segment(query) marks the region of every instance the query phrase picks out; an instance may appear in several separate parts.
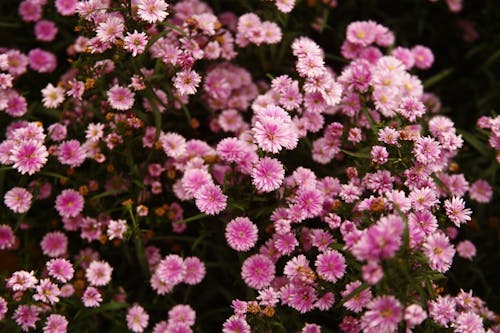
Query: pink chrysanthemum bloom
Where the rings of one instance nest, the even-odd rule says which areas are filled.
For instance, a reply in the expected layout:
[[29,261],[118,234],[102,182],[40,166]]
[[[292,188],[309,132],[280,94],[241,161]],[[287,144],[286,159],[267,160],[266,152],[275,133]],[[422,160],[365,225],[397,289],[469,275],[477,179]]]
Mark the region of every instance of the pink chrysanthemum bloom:
[[116,84],[107,91],[107,99],[111,107],[117,110],[125,111],[131,109],[134,103],[135,93],[126,87],[120,86]]
[[427,313],[423,310],[421,306],[417,304],[411,304],[405,308],[404,315],[404,319],[406,322],[409,328],[411,328],[421,324],[427,317]]
[[72,167],[79,167],[84,161],[86,157],[86,152],[84,148],[83,148],[78,140],[68,140],[70,141],[65,141],[60,144],[58,148],[58,154],[57,152],[59,162],[62,164],[68,165]]
[[221,212],[226,208],[227,204],[227,196],[222,193],[221,186],[210,183],[201,187],[199,191],[194,194],[195,198],[195,203],[198,209],[202,212],[208,215],[215,215]]
[[454,321],[457,315],[456,304],[455,299],[448,295],[444,296],[438,296],[437,299],[428,303],[429,315],[437,324],[444,327],[448,327],[448,323]]
[[307,283],[312,283],[315,277],[313,270],[309,266],[309,260],[302,254],[294,257],[287,262],[285,266],[283,271],[287,278],[293,281],[299,281]]
[[[7,104],[5,110],[6,113],[13,117],[20,117],[24,115],[27,111],[27,104],[26,99],[22,96],[16,93],[13,93],[8,96]],[[2,106],[0,106],[0,109],[2,109]]]
[[472,260],[472,259],[476,254],[476,248],[474,244],[470,241],[469,240],[465,240],[460,242],[456,245],[456,250],[459,256],[466,259]]
[[280,187],[283,181],[285,172],[283,166],[280,161],[274,158],[267,157],[263,157],[255,164],[252,170],[252,181],[255,186],[259,191],[268,192],[274,191]]
[[419,68],[420,69],[427,69],[431,67],[434,61],[434,56],[432,52],[429,48],[420,45],[416,45],[418,46],[413,47],[411,51],[413,54],[415,61],[415,67]]
[[196,318],[196,312],[190,307],[192,306],[182,304],[178,304],[171,309],[168,313],[168,320],[169,324],[182,324],[188,326],[194,325]]
[[29,272],[21,270],[23,271],[17,271],[12,274],[10,278],[8,278],[5,286],[13,291],[24,291],[35,288],[38,281],[34,275],[33,271]]
[[181,96],[186,95],[192,95],[196,93],[198,86],[201,81],[201,77],[198,73],[193,70],[185,70],[177,73],[173,79],[174,86],[178,91]]
[[67,331],[68,322],[66,318],[66,317],[63,316],[58,314],[52,314],[50,315],[49,315],[43,328],[43,333],[66,333]]
[[130,308],[127,313],[126,318],[127,323],[127,327],[134,332],[138,333],[142,333],[148,325],[149,317],[148,313],[140,305],[136,304]]
[[24,0],[19,4],[18,11],[23,20],[23,21],[28,22],[32,21],[35,22],[39,20],[41,18],[42,14],[42,5],[39,3],[35,1],[31,0]]
[[121,38],[122,38],[125,27],[123,18],[120,16],[108,16],[106,20],[99,23],[96,29],[96,36],[99,41],[103,43],[112,43]]
[[128,32],[126,37],[124,39],[124,49],[132,53],[132,56],[136,56],[143,53],[147,44],[148,40],[147,35],[143,32],[139,33],[135,29],[133,33]]
[[[372,297],[371,289],[367,288],[357,293],[351,298],[343,304],[345,308],[351,311],[358,313],[369,303]],[[361,286],[361,281],[355,281],[346,285],[345,290],[341,294],[344,299],[354,292],[357,288]]]
[[247,251],[252,248],[255,244],[258,238],[258,228],[249,218],[245,217],[237,217],[231,221],[226,225],[225,234],[226,239],[228,243],[231,248],[237,251]]
[[414,147],[412,151],[417,161],[425,165],[433,164],[439,160],[441,153],[441,145],[434,139],[430,137],[419,137],[415,142]]
[[253,129],[255,139],[260,148],[265,151],[275,153],[279,152],[284,147],[288,149],[292,149],[296,147],[298,139],[297,129],[296,129],[295,125],[288,116],[281,116],[277,117],[271,116],[259,116]]
[[57,59],[55,55],[51,52],[45,51],[39,48],[31,49],[28,54],[29,62],[29,66],[34,70],[40,73],[48,73],[52,72],[56,69],[57,65]]
[[440,201],[436,197],[436,193],[428,187],[422,187],[424,188],[414,190],[409,194],[409,198],[411,202],[412,207],[417,211],[427,210],[431,209],[431,208]]
[[112,273],[113,269],[107,262],[103,261],[92,261],[89,266],[86,270],[85,275],[88,282],[93,286],[104,286],[108,284],[111,280]]
[[393,332],[397,332],[398,324],[402,318],[402,307],[399,301],[394,296],[379,296],[371,301],[367,306],[369,310],[362,316],[362,325],[364,332],[371,333],[386,332],[388,333]]
[[178,158],[182,156],[186,153],[187,144],[186,143],[186,139],[178,133],[170,132],[160,134],[159,140],[165,153],[168,156],[174,158]]
[[137,15],[144,21],[151,23],[161,22],[167,17],[168,13],[167,11],[168,5],[164,0],[138,0],[138,10]]
[[102,301],[102,296],[99,291],[99,290],[94,287],[90,286],[88,286],[85,291],[82,297],[82,300],[85,307],[98,307]]
[[47,161],[48,153],[46,148],[42,142],[33,140],[24,140],[19,143],[13,146],[10,152],[10,161],[13,162],[13,167],[22,174],[27,174],[32,175],[40,170],[44,166]]
[[64,101],[65,97],[64,98],[65,90],[59,86],[55,86],[50,83],[44,88],[41,91],[43,98],[42,100],[44,107],[49,108],[56,108]]
[[321,333],[321,328],[319,325],[315,324],[306,323],[304,327],[302,328],[301,333]]
[[428,236],[423,246],[423,251],[429,260],[429,266],[434,270],[441,272],[446,272],[450,268],[453,258],[455,254],[455,250],[449,242],[449,240],[447,236],[440,232],[437,232]]
[[67,218],[75,217],[79,215],[82,211],[84,206],[84,199],[82,195],[78,192],[72,189],[66,189],[61,192],[57,197],[55,203],[55,207],[58,212],[60,216]]
[[40,244],[43,254],[52,257],[58,257],[66,254],[67,250],[68,241],[67,237],[64,233],[57,231],[51,232],[46,234],[43,238]]
[[199,258],[195,257],[186,257],[184,260],[185,271],[186,271],[183,282],[189,285],[195,285],[201,282],[204,278],[206,274],[206,270],[205,265]]
[[23,331],[27,331],[31,328],[36,328],[36,322],[40,319],[39,315],[41,311],[40,307],[35,305],[20,305],[15,311],[12,317],[15,321],[21,328]]
[[275,307],[276,305],[279,301],[280,292],[275,290],[273,287],[268,287],[259,291],[259,295],[257,296],[257,300],[259,300],[260,305],[264,306],[268,306]]
[[321,311],[327,311],[331,309],[335,301],[335,297],[333,293],[331,292],[327,292],[322,296],[315,302],[314,307],[315,307]]
[[250,287],[256,289],[261,289],[269,286],[271,282],[275,276],[275,266],[273,262],[266,256],[261,254],[256,254],[247,258],[243,263],[241,271],[241,275],[246,284]]
[[4,319],[6,314],[8,310],[7,301],[2,297],[0,297],[0,321]]
[[12,229],[9,225],[1,224],[0,225],[0,250],[3,250],[11,248],[14,245],[15,241],[15,237]]
[[251,333],[251,327],[246,321],[244,316],[237,315],[233,315],[224,322],[223,327],[222,333]]
[[55,6],[58,12],[59,13],[64,16],[70,16],[74,14],[75,14],[78,2],[77,0],[56,0],[55,2]]
[[347,28],[346,34],[346,38],[348,42],[365,47],[371,44],[375,41],[376,35],[376,23],[372,21],[359,21],[355,22],[351,22]]
[[21,213],[19,214],[25,213],[29,210],[31,206],[32,194],[25,189],[20,187],[14,187],[5,194],[4,198],[4,202],[6,206],[16,213]]
[[58,259],[52,259],[46,263],[47,270],[49,275],[54,278],[61,282],[67,282],[73,278],[74,270],[73,266],[69,260],[60,258]]
[[36,294],[33,295],[33,299],[36,301],[39,301],[53,305],[54,304],[59,302],[60,290],[57,285],[52,282],[48,279],[42,279],[39,284],[36,288]]
[[186,267],[183,260],[180,256],[173,254],[167,256],[162,260],[161,260],[156,269],[156,273],[160,279],[162,281],[170,285],[175,285],[182,282],[185,276],[186,272]]
[[448,199],[444,201],[444,206],[446,214],[451,221],[458,227],[462,224],[465,223],[471,219],[470,215],[472,214],[471,209],[465,207],[465,203],[463,199],[464,198],[453,196],[451,200]]
[[372,162],[380,165],[384,164],[388,161],[389,153],[388,153],[386,148],[382,146],[372,146],[370,154]]
[[123,239],[124,235],[124,234],[127,230],[127,222],[124,220],[120,219],[118,220],[112,220],[108,223],[107,232],[108,237],[110,240],[117,239]]
[[470,198],[480,203],[488,203],[492,200],[493,192],[492,188],[487,181],[479,179],[470,186],[469,193]]
[[454,332],[459,333],[484,333],[485,331],[483,324],[483,319],[477,314],[473,312],[463,312],[458,315],[456,319],[452,325],[454,328]]
[[278,9],[279,10],[284,13],[288,13],[291,12],[295,5],[295,0],[275,0],[276,6]]
[[315,264],[316,270],[319,277],[324,280],[334,283],[344,275],[346,267],[345,260],[343,256],[339,252],[335,250],[327,250],[324,252],[319,254],[316,259]]

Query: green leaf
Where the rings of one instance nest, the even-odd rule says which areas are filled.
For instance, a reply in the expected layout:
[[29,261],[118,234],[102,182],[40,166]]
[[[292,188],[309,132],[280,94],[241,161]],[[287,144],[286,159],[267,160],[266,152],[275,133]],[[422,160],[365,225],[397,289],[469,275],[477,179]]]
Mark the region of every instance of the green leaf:
[[473,134],[465,130],[459,129],[458,128],[457,132],[462,135],[462,136],[466,142],[474,148],[480,153],[484,156],[489,157],[491,156],[491,153],[484,143],[483,143]]

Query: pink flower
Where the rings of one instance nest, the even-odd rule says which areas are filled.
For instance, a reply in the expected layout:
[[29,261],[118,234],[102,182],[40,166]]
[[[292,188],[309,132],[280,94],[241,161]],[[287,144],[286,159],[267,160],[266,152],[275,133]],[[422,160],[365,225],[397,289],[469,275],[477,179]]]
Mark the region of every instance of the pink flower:
[[293,149],[296,147],[298,140],[297,130],[289,115],[282,108],[271,105],[265,109],[265,111],[258,115],[255,125],[253,128],[254,137],[259,147],[265,151],[275,153],[279,152],[283,147],[287,149]]
[[120,86],[116,84],[107,91],[107,99],[111,107],[117,110],[125,111],[131,109],[134,103],[134,99],[135,93],[126,87]]
[[161,22],[167,17],[168,13],[167,11],[168,5],[164,0],[138,0],[138,16],[144,21],[151,23]]
[[22,18],[24,22],[31,22],[29,21],[35,22],[39,20],[42,16],[42,8],[41,4],[37,3],[36,1],[30,0],[24,0],[19,4],[18,11]]
[[76,10],[78,2],[77,0],[56,0],[55,2],[55,6],[58,12],[59,13],[64,16],[70,16],[74,14]]
[[295,0],[275,0],[276,6],[280,11],[284,13],[288,13],[291,12],[295,5]]
[[[357,313],[361,312],[362,308],[366,306],[370,301],[372,297],[371,289],[367,288],[355,293],[354,296],[344,303],[344,307],[349,310]],[[346,285],[345,290],[341,294],[343,298],[350,296],[357,288],[361,286],[361,281],[355,281]]]
[[7,301],[2,297],[0,297],[0,321],[4,319],[6,314],[8,310]]
[[187,326],[191,326],[195,324],[196,315],[195,311],[190,307],[192,306],[182,304],[178,304],[171,309],[168,313],[168,320],[169,324],[182,324]]
[[251,174],[253,183],[259,191],[268,192],[274,191],[280,187],[283,181],[285,172],[282,164],[277,159],[268,157],[264,157],[259,160],[254,166]]
[[415,61],[415,67],[419,68],[420,69],[427,69],[431,67],[434,61],[434,56],[432,52],[429,48],[420,45],[416,45],[418,46],[413,47],[411,51],[413,54]]
[[43,238],[40,244],[43,254],[52,257],[58,257],[66,254],[67,250],[68,241],[67,237],[64,233],[57,231],[51,232],[46,234]]
[[136,56],[143,53],[146,47],[148,40],[147,35],[143,32],[139,33],[135,29],[133,33],[128,32],[126,37],[124,39],[124,49],[132,53],[132,56]]
[[74,167],[79,167],[84,161],[86,157],[86,152],[84,148],[83,148],[78,140],[68,140],[70,141],[65,141],[60,144],[58,148],[58,159],[60,163]]
[[451,221],[458,227],[462,224],[465,223],[471,219],[470,215],[472,214],[471,209],[465,207],[465,203],[463,199],[464,198],[453,196],[451,200],[448,199],[444,201],[444,206],[446,214]]
[[156,273],[161,281],[169,285],[174,285],[178,284],[183,281],[186,273],[186,267],[183,260],[180,256],[173,254],[167,256],[162,260],[161,260],[156,269]]
[[85,291],[82,297],[82,300],[85,307],[98,307],[102,301],[102,296],[99,291],[99,290],[94,287],[90,286],[88,286]]
[[251,333],[251,328],[249,324],[248,324],[243,316],[235,315],[233,315],[224,322],[222,332],[225,333]]
[[376,35],[376,23],[372,21],[359,21],[355,22],[351,22],[347,28],[346,35],[346,40],[351,43],[363,46],[367,46],[371,44],[375,41]]
[[195,257],[187,257],[184,259],[185,273],[183,282],[189,285],[195,285],[201,282],[204,278],[206,274],[206,270],[205,265],[199,258]]
[[448,295],[444,296],[438,296],[437,299],[428,303],[429,315],[435,322],[444,327],[448,327],[448,323],[454,320],[457,314],[456,307],[456,303],[454,299]]
[[76,191],[72,189],[66,189],[61,192],[57,197],[55,203],[55,207],[58,212],[60,216],[67,218],[74,217],[78,216],[82,211],[84,206],[84,199],[82,195]]
[[52,282],[48,279],[42,279],[39,284],[36,288],[36,294],[33,295],[33,299],[36,301],[40,301],[46,303],[51,304],[51,305],[59,302],[60,290],[57,285]]
[[66,333],[67,331],[68,322],[66,318],[66,317],[63,316],[58,314],[52,314],[50,315],[49,315],[43,328],[43,333]]
[[47,161],[48,153],[46,147],[40,141],[30,140],[24,140],[19,143],[13,146],[10,152],[10,161],[14,162],[13,167],[15,168],[22,174],[27,174],[32,175],[40,170],[44,166]]
[[138,333],[142,333],[148,325],[149,318],[148,314],[140,305],[136,304],[128,309],[127,316],[126,314],[127,327],[134,332]]
[[109,221],[107,229],[107,233],[108,237],[110,240],[117,239],[123,239],[124,235],[124,234],[127,230],[127,222],[124,220],[121,219],[117,220],[113,220]]
[[111,280],[112,273],[113,269],[107,262],[103,261],[92,261],[86,270],[85,275],[88,282],[93,286],[104,286],[108,284]]
[[455,321],[452,325],[454,328],[454,332],[459,333],[484,333],[485,331],[483,324],[483,319],[477,314],[473,312],[461,312],[457,317]]
[[258,236],[258,229],[256,225],[252,221],[246,217],[238,217],[229,222],[226,226],[225,235],[226,239],[228,243],[231,248],[237,251],[247,251],[252,248],[255,244],[257,240]]
[[31,50],[28,54],[29,62],[30,67],[34,70],[40,73],[49,73],[54,71],[57,65],[57,58],[53,53],[37,48]]
[[187,147],[185,138],[179,134],[174,132],[161,133],[159,140],[165,153],[168,156],[174,158],[178,158],[182,156],[186,153],[186,147]]
[[470,198],[480,203],[488,203],[492,200],[493,192],[492,188],[487,181],[480,179],[475,182],[470,186],[469,193]]
[[67,282],[73,278],[74,270],[73,266],[69,260],[60,258],[61,259],[52,259],[46,263],[47,270],[50,276],[56,279],[61,282]]
[[12,229],[9,225],[1,224],[0,225],[0,250],[3,250],[11,248],[14,245],[15,241],[15,237]]
[[389,155],[386,148],[381,146],[372,146],[370,156],[371,156],[371,160],[372,162],[380,165],[384,164],[388,161],[388,157]]
[[173,79],[174,86],[178,91],[180,95],[190,95],[195,94],[198,86],[201,81],[201,76],[193,70],[185,70],[177,73]]
[[41,311],[40,307],[35,305],[20,305],[15,311],[12,317],[16,322],[21,327],[23,331],[27,331],[31,328],[36,328],[36,322],[40,319],[39,315]]
[[20,117],[24,115],[27,111],[27,104],[26,100],[23,96],[16,94],[18,93],[13,93],[8,97],[7,104],[5,111],[8,114],[13,117]]
[[367,306],[369,310],[365,313],[361,319],[364,332],[370,333],[383,332],[397,332],[398,323],[402,320],[402,307],[399,301],[394,296],[379,296],[371,301]]
[[4,197],[4,204],[14,212],[19,214],[26,213],[30,209],[31,205],[32,198],[32,194],[25,189],[20,187],[14,187],[6,193]]
[[456,250],[459,256],[466,259],[472,260],[472,259],[476,254],[476,248],[472,242],[468,240],[464,240],[464,241],[459,242],[456,247]]
[[227,202],[227,196],[223,194],[220,186],[210,183],[201,187],[199,191],[194,194],[195,200],[196,205],[200,211],[206,214],[211,215],[215,215],[221,212],[226,208]]
[[441,145],[434,139],[430,137],[419,137],[416,141],[413,149],[413,153],[417,161],[425,165],[433,164],[439,160],[441,153]]
[[42,102],[43,100],[43,105],[47,108],[56,108],[64,101],[65,97],[64,98],[65,90],[59,86],[55,86],[50,83],[44,88],[41,91],[43,97]]
[[429,260],[429,266],[434,270],[441,272],[446,272],[450,267],[455,253],[455,249],[453,247],[449,242],[449,238],[440,232],[437,232],[428,236],[423,246],[423,251]]
[[113,16],[109,15],[104,21],[99,23],[96,29],[96,36],[99,41],[103,43],[112,43],[121,38],[122,38],[125,27],[124,24],[124,19],[120,16]]
[[38,282],[37,278],[34,275],[33,271],[29,272],[21,270],[22,271],[17,271],[12,274],[10,278],[8,278],[5,286],[13,291],[25,291],[29,289],[33,289]]
[[53,41],[56,37],[58,29],[55,23],[51,21],[47,20],[39,20],[35,25],[35,33],[36,39],[37,39],[43,42],[49,42]]
[[319,254],[315,262],[316,270],[319,277],[324,280],[334,283],[344,275],[346,267],[345,260],[343,256],[339,252],[335,250],[327,250],[324,252]]
[[404,314],[404,318],[408,325],[410,329],[411,328],[421,324],[427,317],[427,313],[423,310],[421,306],[417,304],[411,304],[405,308]]
[[275,266],[273,262],[266,256],[261,254],[256,254],[247,258],[243,263],[241,271],[241,275],[246,284],[250,287],[256,289],[261,289],[269,286],[271,282],[275,276]]

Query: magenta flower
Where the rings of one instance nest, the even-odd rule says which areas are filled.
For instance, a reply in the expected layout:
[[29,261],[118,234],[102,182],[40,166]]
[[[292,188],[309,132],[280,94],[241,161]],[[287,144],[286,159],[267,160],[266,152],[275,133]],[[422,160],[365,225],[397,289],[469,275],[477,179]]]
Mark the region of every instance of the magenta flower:
[[190,307],[192,306],[182,304],[178,304],[171,309],[168,313],[168,320],[169,324],[180,324],[188,326],[194,325],[196,317],[196,312]]
[[58,29],[56,25],[53,21],[45,20],[39,20],[35,25],[34,29],[36,37],[38,40],[46,42],[50,42],[54,40],[56,35],[58,31]]
[[88,286],[85,291],[82,297],[82,300],[85,307],[98,307],[102,301],[102,296],[98,289],[94,287],[90,286]]
[[344,275],[346,267],[345,259],[338,251],[334,250],[327,250],[324,252],[319,254],[316,259],[315,264],[316,270],[319,277],[324,280],[334,283]]
[[222,333],[251,333],[251,329],[250,325],[246,322],[245,317],[237,315],[233,315],[224,322],[223,326]]
[[173,254],[167,256],[162,260],[161,260],[156,269],[156,272],[161,281],[169,285],[175,285],[183,281],[186,273],[186,267],[183,260],[180,256]]
[[231,248],[237,251],[247,251],[252,248],[255,244],[257,240],[258,236],[258,228],[251,220],[246,217],[237,217],[228,223],[226,226],[225,236],[228,243]]
[[227,196],[222,193],[221,186],[210,183],[201,187],[198,192],[194,194],[195,198],[195,202],[197,207],[202,212],[209,215],[215,215],[221,212],[226,208],[227,202]]
[[21,327],[23,331],[27,331],[31,328],[36,328],[36,322],[41,318],[39,317],[41,310],[40,306],[35,305],[19,305],[15,311],[12,317],[15,321]]
[[[344,303],[344,307],[349,310],[358,313],[369,303],[372,297],[371,290],[368,288],[356,293],[354,296]],[[361,286],[361,281],[355,281],[346,285],[345,290],[341,294],[343,298],[350,296],[357,288]]]
[[9,225],[1,224],[0,225],[0,250],[3,250],[11,248],[14,244],[15,240],[15,237],[12,229]]
[[256,289],[261,289],[269,286],[271,282],[275,276],[275,265],[267,256],[259,254],[255,254],[247,258],[243,263],[241,271],[241,275],[246,284],[250,287]]
[[67,331],[68,322],[66,318],[66,317],[63,316],[58,314],[52,314],[47,317],[47,319],[45,325],[43,328],[43,333],[66,333]]
[[461,312],[457,317],[455,321],[452,325],[456,333],[484,333],[485,331],[483,324],[483,319],[477,313],[471,312]]
[[268,157],[264,157],[259,160],[254,166],[251,174],[253,183],[259,191],[268,192],[274,191],[280,187],[283,181],[284,177],[285,171],[282,164],[277,159]]
[[0,321],[4,319],[6,314],[8,310],[7,301],[2,297],[0,297]]
[[201,282],[204,278],[206,274],[206,270],[205,265],[199,258],[195,257],[186,257],[184,260],[184,264],[186,272],[184,278],[183,282],[189,285],[195,285]]
[[399,301],[393,296],[379,296],[371,301],[368,305],[368,309],[361,319],[364,332],[370,333],[383,332],[397,332],[398,323],[402,320],[402,307]]
[[126,87],[120,86],[116,84],[107,91],[107,99],[111,107],[117,110],[125,111],[131,109],[134,103],[135,93]]
[[418,46],[413,47],[411,51],[413,54],[415,61],[415,67],[419,68],[420,69],[427,69],[431,67],[434,61],[434,56],[432,52],[429,48],[420,45],[416,45]]
[[149,318],[148,314],[140,305],[136,304],[128,309],[127,316],[126,314],[127,327],[134,332],[139,333],[143,332],[148,325]]
[[5,194],[4,198],[4,202],[6,206],[10,208],[13,212],[18,213],[25,213],[29,210],[31,206],[32,194],[25,189],[20,187],[14,187]]
[[84,199],[82,195],[76,191],[72,189],[66,189],[61,192],[57,197],[55,203],[55,207],[58,212],[60,216],[67,218],[74,217],[78,216],[82,211],[84,206]]
[[79,167],[84,161],[86,157],[86,152],[84,148],[83,148],[78,140],[68,140],[70,141],[65,141],[60,144],[58,148],[58,159],[60,163],[74,167]]
[[40,170],[44,166],[47,161],[48,153],[46,147],[40,141],[30,140],[24,140],[19,143],[13,146],[10,152],[10,161],[14,162],[13,167],[15,168],[22,174],[27,174],[32,175]]
[[63,256],[67,251],[68,240],[66,235],[64,233],[57,231],[51,232],[46,234],[43,238],[40,244],[43,254],[52,257],[56,257]]
[[50,276],[56,279],[61,282],[67,282],[73,278],[74,270],[73,266],[69,260],[60,258],[58,259],[52,259],[46,263],[47,270]]

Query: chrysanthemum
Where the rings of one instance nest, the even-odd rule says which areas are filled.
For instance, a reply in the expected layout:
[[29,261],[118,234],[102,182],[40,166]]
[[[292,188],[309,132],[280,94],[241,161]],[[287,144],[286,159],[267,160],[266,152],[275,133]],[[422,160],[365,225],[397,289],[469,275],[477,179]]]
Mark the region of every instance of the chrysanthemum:
[[465,207],[465,203],[463,199],[464,198],[453,196],[451,200],[450,199],[444,200],[444,206],[446,214],[451,221],[458,227],[462,224],[465,223],[471,219],[470,215],[472,214],[471,209]]
[[127,316],[126,314],[127,327],[134,332],[138,333],[142,333],[148,325],[149,317],[148,313],[140,305],[136,304],[128,309]]
[[29,173],[27,174],[32,175],[40,170],[44,166],[47,161],[48,153],[46,148],[42,142],[33,140],[24,140],[17,144],[13,146],[10,152],[10,161],[14,162],[13,167],[16,169],[22,174]]
[[57,87],[49,83],[45,88],[41,90],[41,91],[43,98],[43,105],[47,108],[56,108],[64,101],[65,97],[64,98],[65,91],[64,89],[58,86]]
[[456,247],[456,250],[459,256],[470,260],[476,255],[476,248],[474,244],[470,241],[469,240],[466,240],[459,242]]
[[66,333],[67,331],[68,322],[66,318],[66,317],[63,316],[58,314],[52,314],[50,315],[49,315],[43,328],[43,333]]
[[228,223],[226,227],[225,234],[226,239],[228,243],[231,248],[237,251],[247,251],[254,246],[257,240],[258,236],[258,228],[251,220],[246,217],[237,217]]
[[78,192],[72,189],[66,189],[61,192],[57,197],[55,203],[55,207],[59,214],[61,216],[66,218],[75,217],[79,215],[83,209],[84,205],[84,199],[82,195]]
[[5,194],[4,198],[4,202],[6,206],[10,208],[13,212],[18,213],[24,213],[28,211],[31,206],[32,194],[25,189],[20,187],[14,187]]
[[196,285],[202,281],[206,274],[206,270],[205,265],[199,258],[195,257],[187,257],[184,259],[185,273],[183,282],[189,285]]
[[193,70],[185,70],[177,73],[173,79],[174,86],[178,91],[180,95],[191,95],[196,93],[198,85],[201,81],[201,77],[198,73]]
[[487,181],[480,179],[475,182],[470,186],[469,193],[470,198],[480,203],[487,203],[491,201],[493,195],[493,191],[492,188]]
[[429,260],[429,266],[434,270],[441,272],[446,272],[450,268],[455,252],[454,246],[450,244],[447,236],[440,232],[436,232],[428,236],[423,246],[423,251]]
[[150,23],[161,22],[167,17],[168,13],[167,11],[168,5],[164,0],[138,0],[138,15],[142,20]]
[[[351,311],[358,313],[369,303],[372,297],[371,290],[368,288],[356,293],[356,294],[343,304],[345,308]],[[349,297],[357,288],[361,286],[361,281],[355,281],[346,285],[345,290],[341,294],[343,298]]]
[[241,271],[241,275],[246,284],[250,287],[256,289],[261,289],[267,287],[275,277],[275,266],[273,262],[266,256],[261,254],[256,254],[247,258],[243,263]]
[[160,279],[162,281],[170,285],[175,285],[183,281],[186,273],[186,267],[182,258],[175,254],[171,254],[166,256],[163,260],[161,260],[156,269],[156,273]]
[[12,317],[15,321],[21,327],[23,331],[27,331],[31,328],[36,328],[36,322],[40,319],[40,315],[41,309],[38,305],[19,305],[15,311]]
[[175,306],[170,310],[169,309],[168,316],[169,324],[182,324],[188,326],[194,325],[196,317],[196,312],[188,305],[183,304],[179,304]]
[[119,219],[117,220],[111,220],[108,225],[107,229],[107,233],[108,237],[110,240],[117,239],[123,239],[124,235],[124,234],[127,230],[127,223],[125,220]]
[[417,304],[411,304],[405,308],[404,314],[404,318],[408,326],[411,328],[421,324],[427,317],[427,313],[423,310],[421,306]]
[[252,130],[257,144],[264,151],[275,153],[279,152],[283,147],[287,149],[292,149],[296,147],[298,139],[297,129],[296,129],[295,125],[287,114],[279,113],[273,116],[269,115],[265,115],[259,116]]
[[252,181],[258,190],[265,192],[270,192],[275,190],[279,188],[283,182],[285,171],[280,161],[274,158],[264,157],[259,160],[254,166],[252,170]]
[[428,303],[429,315],[435,322],[444,327],[448,327],[448,323],[454,320],[457,314],[456,305],[455,299],[448,295],[444,296],[438,296],[435,300]]
[[4,224],[0,224],[0,250],[3,250],[11,248],[14,244],[15,240],[15,237],[12,228],[8,225]]
[[86,152],[84,148],[83,148],[78,140],[69,140],[61,143],[58,148],[58,159],[61,164],[68,165],[72,167],[77,167],[81,165],[84,161],[86,157]]
[[402,320],[402,307],[399,301],[393,296],[379,296],[371,301],[367,306],[369,310],[362,316],[362,325],[364,332],[370,333],[383,332],[397,332],[398,323]]
[[46,234],[43,238],[40,244],[43,254],[52,257],[58,257],[66,254],[67,250],[68,241],[67,236],[63,233],[58,231],[54,231]]
[[346,35],[347,41],[354,44],[360,45],[365,47],[371,44],[375,41],[376,35],[376,26],[375,22],[369,21],[359,21],[355,22],[351,22],[347,28]]
[[105,21],[99,23],[96,29],[96,36],[99,41],[103,43],[112,43],[118,39],[122,38],[125,27],[123,18],[120,16],[113,16],[109,15]]
[[319,254],[315,262],[316,271],[319,277],[327,281],[334,283],[344,275],[346,267],[345,260],[343,256],[339,252],[335,250],[327,250],[324,252]]
[[135,92],[134,94],[129,88],[120,86],[116,84],[107,91],[107,99],[111,107],[117,110],[121,110],[123,111],[131,109],[134,103]]
[[210,183],[200,187],[199,191],[194,194],[195,198],[195,203],[199,210],[204,213],[210,215],[215,215],[219,213],[225,209],[227,204],[227,196],[223,194],[220,186]]
[[86,270],[85,275],[88,282],[93,286],[105,286],[111,281],[111,277],[113,269],[107,262],[103,261],[92,261],[89,266]]
[[124,49],[132,53],[132,56],[136,57],[135,56],[143,53],[146,47],[148,40],[147,35],[143,32],[139,33],[135,29],[133,33],[128,32],[126,37],[124,39]]
[[33,295],[33,299],[36,301],[40,301],[45,303],[52,304],[59,302],[60,290],[57,285],[50,281],[50,279],[42,279],[39,284],[36,288],[36,294]]
[[161,133],[159,140],[165,153],[168,156],[174,158],[178,158],[185,154],[187,146],[185,138],[179,134],[174,132]]
[[251,332],[251,328],[249,324],[248,324],[243,316],[235,315],[233,315],[224,322],[222,332],[225,333],[249,333]]
[[433,52],[428,48],[420,45],[416,45],[418,46],[413,47],[411,51],[413,54],[415,61],[415,67],[419,68],[420,69],[427,69],[431,67],[434,61],[434,57]]
[[76,9],[78,2],[77,0],[56,0],[55,2],[55,6],[58,12],[59,13],[64,16],[69,16],[75,14]]
[[477,314],[473,312],[462,312],[457,316],[456,320],[452,324],[456,333],[484,333],[485,331],[483,324],[483,319]]
[[0,321],[4,319],[6,314],[8,310],[7,301],[2,297],[0,297]]
[[33,289],[38,282],[37,278],[34,275],[33,271],[29,272],[23,270],[17,271],[12,274],[10,278],[8,278],[5,286],[13,291],[25,291],[29,289]]
[[59,258],[57,259],[52,259],[46,263],[47,270],[49,275],[54,278],[61,282],[66,282],[73,278],[74,270],[73,265],[66,259]]

